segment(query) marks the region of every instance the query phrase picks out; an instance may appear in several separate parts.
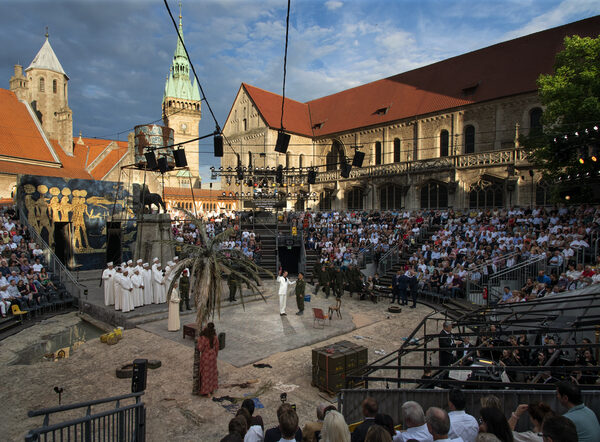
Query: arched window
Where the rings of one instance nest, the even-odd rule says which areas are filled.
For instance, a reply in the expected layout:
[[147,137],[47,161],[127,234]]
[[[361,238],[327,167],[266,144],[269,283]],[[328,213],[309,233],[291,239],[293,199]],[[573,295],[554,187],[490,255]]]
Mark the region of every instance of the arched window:
[[342,146],[340,142],[336,140],[333,143],[331,149],[327,154],[326,159],[326,170],[331,171],[338,170],[340,166],[344,159],[344,151]]
[[375,164],[378,165],[382,164],[382,145],[380,141],[377,141],[375,144]]
[[285,168],[288,169],[291,167],[291,163],[290,162],[291,156],[290,152],[288,152],[286,153],[285,162]]
[[542,131],[542,122],[541,120],[543,112],[541,108],[537,107],[530,110],[529,114],[530,124],[530,134],[540,134]]
[[303,167],[303,159],[304,155],[302,154],[299,155],[299,160],[298,167],[301,168]]
[[475,128],[471,125],[467,125],[464,130],[464,153],[466,154],[475,153]]
[[331,210],[332,206],[332,198],[330,193],[325,191],[320,193],[319,206],[319,210],[324,211]]
[[445,157],[449,155],[449,132],[446,130],[442,130],[440,133],[440,157]]
[[504,205],[504,188],[502,183],[482,179],[471,185],[469,193],[469,208],[479,208],[500,207]]
[[247,131],[247,120],[245,117],[243,120],[243,131]]
[[39,82],[39,91],[41,92],[45,92],[45,81],[44,77],[40,77]]
[[391,210],[398,209],[402,208],[402,188],[397,185],[390,184],[380,188],[380,202],[381,210]]
[[57,92],[57,81],[55,78],[53,81],[53,93],[56,94]]
[[542,180],[535,184],[535,192],[536,190],[535,197],[536,205],[541,206],[549,205],[551,202],[551,192],[550,185],[546,181]]
[[448,206],[448,186],[442,183],[433,182],[428,182],[421,186],[421,209],[436,208],[443,208]]
[[251,168],[253,167],[253,156],[252,152],[248,152],[248,167]]
[[354,188],[347,191],[345,195],[346,203],[348,209],[354,209],[363,210],[363,188]]
[[394,140],[393,155],[393,161],[396,163],[401,161],[401,143],[399,138],[395,138]]

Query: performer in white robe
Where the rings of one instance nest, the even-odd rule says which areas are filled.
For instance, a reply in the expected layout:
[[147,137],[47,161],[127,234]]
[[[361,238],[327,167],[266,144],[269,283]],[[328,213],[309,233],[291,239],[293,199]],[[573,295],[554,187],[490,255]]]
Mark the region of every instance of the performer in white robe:
[[153,273],[153,302],[157,304],[166,302],[166,298],[165,283],[162,271],[162,267],[159,262],[157,266]]
[[153,303],[153,281],[152,272],[148,263],[143,263],[143,269],[142,276],[143,274],[144,291],[143,289],[144,295],[144,305],[148,305]]
[[132,275],[131,280],[133,287],[133,303],[134,307],[144,306],[143,301],[144,295],[143,291],[144,289],[144,283],[143,278],[137,266],[134,270],[134,274]]
[[108,268],[104,270],[102,276],[102,280],[104,288],[104,298],[106,307],[115,303],[114,294],[114,288],[113,279],[115,272],[112,261],[107,263]]
[[136,266],[133,268],[139,270],[139,274],[143,276],[143,264],[142,266],[143,261],[140,259],[139,258],[136,262]]
[[291,281],[287,278],[288,272],[284,270],[283,274],[277,277],[277,282],[279,282],[279,287],[278,292],[279,296],[280,316],[285,316],[286,314],[287,295],[288,287],[296,283]]
[[122,277],[122,271],[121,267],[117,267],[115,274],[112,279],[113,279],[113,286],[115,301],[114,306],[115,304],[115,310],[121,310],[122,300],[122,290],[120,280]]
[[180,328],[180,323],[179,308],[180,298],[178,286],[178,283],[175,283],[173,288],[169,302],[168,319],[168,331],[178,331]]
[[134,309],[132,301],[133,285],[130,277],[129,277],[127,268],[125,268],[122,273],[122,277],[118,280],[122,290],[122,312],[128,312]]
[[159,263],[159,259],[160,258],[156,257],[154,259],[153,257],[153,262],[151,268],[152,271],[156,270],[157,266],[161,263]]

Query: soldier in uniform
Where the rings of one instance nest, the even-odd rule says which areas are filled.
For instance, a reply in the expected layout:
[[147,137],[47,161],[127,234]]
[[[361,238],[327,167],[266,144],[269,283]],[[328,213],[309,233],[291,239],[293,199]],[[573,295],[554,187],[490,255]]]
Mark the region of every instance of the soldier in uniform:
[[327,267],[323,266],[321,272],[320,270],[319,276],[318,283],[315,290],[315,295],[316,295],[319,287],[323,288],[324,292],[325,292],[326,298],[328,298],[330,294],[330,282],[329,273],[326,268]]
[[304,311],[304,301],[306,282],[304,279],[304,274],[301,272],[299,272],[295,287],[295,292],[298,310],[297,315],[302,315]]
[[236,293],[239,285],[237,279],[234,275],[233,273],[230,273],[227,278],[227,282],[229,289],[229,302],[235,302],[236,300]]
[[180,294],[179,311],[183,311],[184,302],[186,306],[186,310],[191,310],[189,303],[189,296],[190,280],[188,274],[188,270],[184,269],[181,276],[179,280],[179,292]]
[[342,295],[344,290],[344,275],[341,271],[340,267],[336,267],[334,274],[333,285],[334,295],[335,293],[336,298],[341,298]]
[[311,284],[314,284],[315,279],[316,279],[318,283],[319,279],[319,277],[321,269],[321,265],[318,259],[314,262],[313,269],[311,276]]

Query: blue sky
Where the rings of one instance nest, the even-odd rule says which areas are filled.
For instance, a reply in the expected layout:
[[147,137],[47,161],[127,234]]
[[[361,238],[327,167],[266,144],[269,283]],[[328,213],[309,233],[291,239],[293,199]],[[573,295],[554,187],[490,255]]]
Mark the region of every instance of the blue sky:
[[[600,14],[600,1],[591,0],[292,0],[286,96],[301,101],[313,99],[519,36]],[[3,0],[0,18],[0,87],[6,88],[15,63],[28,65],[44,42],[45,26],[49,26],[51,43],[69,78],[69,102],[74,114],[74,132],[86,136],[126,140],[128,131],[135,126],[160,119],[163,89],[176,42],[176,35],[162,1],[150,0],[45,0]],[[183,0],[183,17],[185,41],[203,88],[219,122],[223,124],[241,81],[281,94],[287,0]],[[218,164],[212,156],[211,139],[200,145],[200,164]],[[200,135],[214,131],[214,123],[204,103]],[[173,13],[178,14],[178,1],[168,0]]]

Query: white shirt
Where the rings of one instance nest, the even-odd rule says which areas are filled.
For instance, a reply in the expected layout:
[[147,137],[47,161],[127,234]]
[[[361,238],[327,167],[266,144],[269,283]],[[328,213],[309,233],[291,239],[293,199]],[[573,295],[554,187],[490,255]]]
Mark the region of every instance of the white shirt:
[[421,442],[433,442],[433,437],[428,430],[427,426],[428,425],[424,424],[420,426],[408,428],[406,431],[401,432],[397,432],[393,439],[393,442],[404,442],[411,439],[415,439]]
[[448,413],[450,419],[451,427],[448,435],[451,438],[456,438],[460,437],[465,442],[475,442],[479,429],[478,421],[472,416],[468,414],[463,410],[458,410],[456,411],[452,411]]
[[295,282],[291,282],[287,277],[279,276],[276,278],[280,285],[279,286],[278,295],[283,295],[287,294],[288,287],[291,285],[295,284]]
[[247,432],[244,437],[244,442],[263,442],[264,438],[263,428],[259,425],[252,425]]

